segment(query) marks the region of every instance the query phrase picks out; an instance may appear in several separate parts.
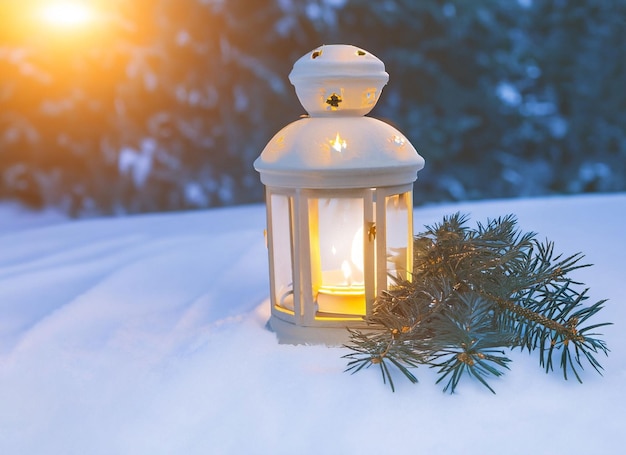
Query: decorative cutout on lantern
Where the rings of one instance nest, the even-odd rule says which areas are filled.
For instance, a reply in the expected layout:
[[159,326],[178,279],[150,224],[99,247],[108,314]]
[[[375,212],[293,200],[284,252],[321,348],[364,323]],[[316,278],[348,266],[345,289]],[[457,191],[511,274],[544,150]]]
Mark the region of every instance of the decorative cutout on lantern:
[[332,93],[326,100],[325,102],[332,108],[337,109],[342,101],[342,100],[341,96],[337,95],[336,93]]
[[404,146],[406,141],[407,140],[403,137],[399,135],[393,135],[392,139],[391,140],[395,145],[400,146]]
[[377,102],[377,98],[376,94],[377,92],[376,88],[369,88],[364,91],[363,96],[362,103],[365,105],[372,105]]
[[341,152],[347,148],[347,144],[346,140],[342,139],[338,132],[334,140],[329,141],[331,145],[332,149],[333,149],[337,152]]
[[[390,287],[399,279],[409,279],[412,266],[412,195],[413,183],[424,162],[404,136],[392,126],[364,115],[371,110],[388,78],[382,62],[373,55],[353,46],[330,45],[319,48],[297,60],[289,77],[309,117],[299,119],[282,129],[269,143],[255,162],[267,192],[267,236],[269,253],[271,317],[268,325],[276,332],[281,342],[318,342],[340,345],[346,338],[345,326],[362,327],[377,295]],[[330,94],[320,98],[320,92]],[[335,91],[341,86],[341,95]]]

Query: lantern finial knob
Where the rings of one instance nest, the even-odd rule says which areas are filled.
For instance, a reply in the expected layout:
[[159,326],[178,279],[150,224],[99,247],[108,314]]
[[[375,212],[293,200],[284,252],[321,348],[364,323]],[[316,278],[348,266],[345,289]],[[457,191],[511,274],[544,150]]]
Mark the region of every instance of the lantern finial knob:
[[390,77],[385,70],[384,63],[372,54],[354,46],[348,45],[324,45],[305,55],[296,61],[289,76],[290,81],[295,87],[298,98],[309,114],[314,117],[327,116],[363,116],[370,112],[376,103],[384,86]]

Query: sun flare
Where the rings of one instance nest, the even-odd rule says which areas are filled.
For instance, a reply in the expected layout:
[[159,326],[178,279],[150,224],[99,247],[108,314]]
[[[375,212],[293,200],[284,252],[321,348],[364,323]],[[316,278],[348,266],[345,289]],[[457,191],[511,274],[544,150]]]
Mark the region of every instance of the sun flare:
[[64,1],[48,1],[41,9],[41,17],[46,23],[61,27],[73,27],[87,24],[93,20],[94,12],[85,1],[80,1],[76,0],[72,1],[68,0]]

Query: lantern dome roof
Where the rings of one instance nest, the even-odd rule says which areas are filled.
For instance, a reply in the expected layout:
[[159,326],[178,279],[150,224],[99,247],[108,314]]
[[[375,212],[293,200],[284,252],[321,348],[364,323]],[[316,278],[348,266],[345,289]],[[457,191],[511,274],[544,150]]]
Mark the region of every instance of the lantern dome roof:
[[295,88],[299,99],[310,115],[289,124],[274,136],[254,163],[263,183],[268,186],[291,188],[361,188],[391,186],[413,183],[417,177],[417,172],[424,167],[424,160],[406,138],[395,127],[376,119],[364,116],[372,109],[389,77],[385,70],[383,62],[371,54],[357,47],[348,45],[326,45],[316,49],[297,60],[289,77]]
[[418,171],[424,167],[424,160],[406,138],[397,129],[386,123],[370,117],[342,117],[338,118],[304,118],[287,125],[272,138],[254,164],[256,170],[260,172],[261,180],[265,185],[278,187],[297,188],[359,188],[389,186],[411,183],[416,180]]
[[325,116],[366,115],[374,107],[389,76],[385,69],[384,63],[372,54],[352,45],[340,45],[336,44],[322,46],[306,54],[296,61],[288,78],[295,87],[296,93],[301,103],[311,116]]

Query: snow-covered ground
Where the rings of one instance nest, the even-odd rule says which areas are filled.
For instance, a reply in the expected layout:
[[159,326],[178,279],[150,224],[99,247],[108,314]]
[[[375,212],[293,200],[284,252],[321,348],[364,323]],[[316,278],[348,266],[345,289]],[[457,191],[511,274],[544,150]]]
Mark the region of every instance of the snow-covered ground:
[[23,207],[17,203],[9,202],[4,202],[0,204],[0,235],[13,231],[28,229],[40,226],[47,226],[67,221],[67,217],[57,211],[50,209],[42,211],[37,211]]
[[266,213],[261,205],[198,212],[70,221],[48,214],[39,218],[11,207],[0,207],[0,454],[344,454],[348,453],[489,454],[619,454],[623,450],[626,397],[626,332],[622,326],[626,316],[623,261],[626,256],[626,194],[498,201],[426,207],[415,209],[415,231],[456,211],[467,213],[477,222],[509,213],[517,214],[522,229],[535,231],[556,242],[556,250],[567,254],[582,251],[594,266],[580,271],[576,277],[591,287],[591,300],[610,299],[596,322],[613,321],[602,331],[612,353],[602,360],[604,377],[587,368],[583,384],[564,380],[558,371],[546,376],[535,356],[514,352],[511,369],[503,378],[490,381],[498,393],[494,395],[475,382],[463,381],[454,395],[443,394],[431,370],[417,369],[420,384],[412,385],[398,376],[396,393],[391,393],[374,368],[352,376],[344,373],[346,349],[280,345],[264,326],[269,315],[267,263],[263,234]]

